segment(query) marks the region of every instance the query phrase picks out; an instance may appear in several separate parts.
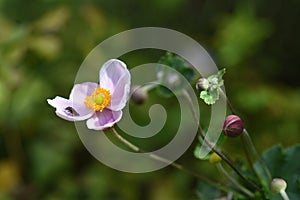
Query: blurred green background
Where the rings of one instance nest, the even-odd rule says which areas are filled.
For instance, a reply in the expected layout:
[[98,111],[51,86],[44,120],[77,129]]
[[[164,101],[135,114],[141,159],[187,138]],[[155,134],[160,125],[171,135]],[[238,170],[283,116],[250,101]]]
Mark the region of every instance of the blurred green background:
[[[83,146],[76,132],[74,125],[55,116],[54,109],[47,104],[46,99],[57,95],[67,97],[72,87],[78,69],[85,56],[98,44],[110,36],[132,28],[148,26],[164,27],[179,31],[193,38],[205,47],[220,68],[226,67],[225,84],[228,95],[240,115],[244,120],[259,152],[278,143],[286,147],[300,142],[300,90],[299,73],[300,61],[299,57],[300,47],[300,1],[260,0],[247,1],[187,0],[120,1],[91,0],[87,1],[49,0],[0,0],[0,199],[105,199],[119,200],[128,199],[159,200],[196,199],[196,179],[170,167],[154,172],[143,174],[129,174],[110,169],[93,158]],[[151,92],[150,97],[145,105],[134,107],[133,115],[139,124],[149,123],[147,112],[152,103],[166,103],[167,109],[176,122],[179,113],[174,100],[162,98]],[[205,161],[197,160],[192,156],[196,141],[178,162],[215,179],[220,178],[215,169]],[[146,50],[131,53],[122,57],[129,67],[148,62],[156,62],[164,52]],[[136,141],[141,146],[150,149],[171,137],[169,133],[174,127],[171,118],[160,135],[147,142]],[[234,138],[224,144],[234,158],[241,158],[239,140]],[[206,126],[210,116],[209,107],[199,102],[201,113],[201,123]]]

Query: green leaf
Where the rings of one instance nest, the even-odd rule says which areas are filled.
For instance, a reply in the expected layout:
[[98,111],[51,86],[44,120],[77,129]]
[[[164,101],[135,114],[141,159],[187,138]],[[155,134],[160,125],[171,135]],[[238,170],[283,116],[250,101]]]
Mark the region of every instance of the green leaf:
[[211,97],[207,91],[201,91],[200,96],[201,100],[202,98],[206,104],[210,105],[214,103],[215,103],[215,102],[212,97]]
[[[196,193],[198,197],[202,200],[208,200],[217,199],[222,197],[222,193],[218,190],[208,184],[201,181],[199,181],[198,184]],[[224,194],[223,196],[225,196]]]
[[225,73],[225,68],[220,70],[219,70],[217,74],[212,75],[207,78],[207,79],[209,82],[209,86],[207,90],[205,90],[201,91],[200,96],[201,100],[202,98],[206,104],[211,105],[215,103],[219,98],[220,94],[219,95],[219,90],[220,90],[224,83],[223,79],[222,78]]
[[194,155],[197,159],[204,160],[208,160],[210,155],[211,154],[206,155],[204,158],[200,156],[200,150],[202,145],[200,144],[198,144],[195,149],[194,151]]
[[223,78],[222,80],[224,73],[225,75],[226,69],[224,68],[220,70],[217,73],[217,74],[212,75],[208,77],[209,82],[213,84],[215,87],[215,85],[220,87],[221,86],[223,85]]
[[[262,154],[262,158],[269,170],[273,178],[280,178],[284,179],[287,183],[287,189],[286,191],[290,199],[300,199],[300,191],[299,187],[300,175],[299,171],[300,169],[300,161],[298,158],[300,154],[300,143],[284,150],[280,145],[275,146],[267,150]],[[269,187],[269,181],[265,175],[263,170],[257,161],[254,166],[263,182],[262,181],[263,188],[270,199],[279,200],[281,199],[280,195],[274,194],[270,192]]]
[[210,92],[206,91],[202,91],[200,94],[200,98],[203,99],[206,104],[211,105],[215,103],[219,98],[219,94],[218,90],[214,90]]
[[218,72],[218,76],[221,80],[224,74],[225,74],[226,70],[224,67],[223,69],[219,70]]

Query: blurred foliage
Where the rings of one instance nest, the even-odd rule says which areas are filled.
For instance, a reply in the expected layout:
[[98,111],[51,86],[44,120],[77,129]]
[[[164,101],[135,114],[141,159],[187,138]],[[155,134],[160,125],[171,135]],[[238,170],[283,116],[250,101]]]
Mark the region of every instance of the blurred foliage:
[[[130,174],[119,172],[102,165],[87,152],[77,136],[73,125],[56,117],[52,108],[46,104],[46,99],[58,95],[67,97],[72,87],[76,73],[81,63],[90,50],[109,36],[131,28],[146,26],[159,26],[178,30],[194,38],[208,50],[218,65],[228,69],[224,78],[227,92],[235,107],[243,118],[257,146],[260,151],[277,143],[288,146],[299,142],[300,97],[299,76],[300,28],[298,24],[300,20],[300,1],[294,0],[284,2],[277,0],[231,1],[199,0],[111,1],[97,0],[81,1],[51,0],[30,1],[12,0],[0,0],[0,165],[0,199],[130,199],[159,200],[195,199],[195,179],[169,167],[156,172],[144,174]],[[169,120],[178,120],[179,112],[176,108],[177,102],[172,99],[162,99],[151,92],[148,102],[132,111],[137,123],[147,123],[147,114],[149,105],[162,102],[168,107]],[[215,179],[219,176],[206,161],[198,161],[193,158],[194,144],[179,161],[179,162]],[[156,54],[137,54],[122,59],[131,67],[150,61],[155,62],[161,57]],[[149,149],[169,137],[175,123],[168,121],[165,128],[151,143],[147,143]],[[224,141],[225,148],[232,153],[233,158],[241,158],[239,140]],[[209,107],[200,102],[202,122],[205,126],[210,118]],[[142,147],[143,142],[136,140]]]
[[217,52],[220,58],[220,62],[227,66],[233,66],[237,65],[246,58],[252,55],[256,50],[262,42],[262,41],[268,37],[271,31],[270,24],[265,20],[257,18],[254,14],[251,5],[246,4],[242,4],[242,6],[238,7],[234,14],[229,16],[225,17],[220,24],[222,30],[218,32],[216,43],[217,48]]
[[[219,199],[222,199],[222,193],[220,192],[215,190],[215,188],[209,185],[204,183],[204,182],[199,181],[197,188],[197,193],[196,193],[201,200]],[[223,196],[223,198],[226,198],[226,196]]]
[[169,52],[168,52],[160,58],[158,62],[160,64],[165,65],[163,66],[168,66],[180,73],[180,75],[178,75],[172,71],[168,68],[164,68],[164,69],[157,72],[157,78],[161,85],[168,86],[168,88],[161,86],[158,87],[157,90],[159,94],[165,97],[169,97],[173,96],[173,93],[169,90],[171,90],[176,94],[180,94],[185,87],[185,85],[181,79],[183,78],[189,82],[193,82],[192,81],[195,75],[195,73],[191,66],[183,59],[180,57]]
[[[283,148],[279,145],[273,147],[269,149],[263,153],[262,158],[270,171],[270,172],[274,177],[278,177],[284,179],[287,183],[288,187],[287,187],[286,191],[290,199],[300,199],[300,175],[299,173],[300,163],[298,159],[295,159],[300,152],[300,145],[298,144],[283,150]],[[268,186],[270,184],[265,182],[263,189],[264,189],[270,198],[275,200],[279,200],[282,198],[278,194],[276,195],[271,192]],[[259,175],[262,179],[266,179],[263,170],[259,166],[257,162],[255,166],[258,169]]]

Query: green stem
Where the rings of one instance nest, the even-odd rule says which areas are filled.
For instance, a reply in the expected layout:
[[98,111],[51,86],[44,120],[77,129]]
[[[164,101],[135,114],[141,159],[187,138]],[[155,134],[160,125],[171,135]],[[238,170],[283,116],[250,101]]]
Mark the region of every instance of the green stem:
[[234,108],[233,107],[231,103],[222,89],[219,89],[219,91],[222,97],[226,99],[227,104],[232,114],[235,114],[236,113]]
[[243,130],[243,135],[245,138],[247,143],[255,157],[262,167],[269,181],[271,181],[272,177],[270,173],[268,168],[256,150],[256,149],[251,139],[251,138],[246,129]]
[[[257,160],[261,165],[262,166],[268,180],[271,181],[272,177],[267,167],[263,161],[260,156],[257,152],[255,147],[246,129],[244,129],[243,132],[244,133],[243,136],[245,136],[245,139],[252,152],[256,158]],[[223,90],[219,89],[220,92],[223,97],[226,98],[227,102],[228,105],[230,109],[232,114],[236,113],[233,107],[225,93],[224,94]],[[253,166],[251,165],[252,167],[250,168],[253,168]],[[255,171],[254,168],[253,171]],[[255,174],[257,174],[256,172]]]
[[220,162],[216,164],[217,169],[235,186],[251,198],[253,198],[255,195],[250,191],[246,188],[241,185],[234,179],[233,179],[223,167],[221,163]]
[[148,83],[148,84],[141,87],[142,89],[148,92],[158,86],[159,86],[159,83],[157,82],[152,82]]
[[249,180],[243,176],[239,169],[235,167],[234,163],[224,154],[219,151],[208,142],[210,141],[207,141],[203,132],[197,116],[193,108],[192,100],[191,100],[189,95],[187,91],[185,89],[183,95],[187,98],[187,99],[189,103],[189,107],[191,111],[196,124],[198,125],[198,133],[209,148],[224,160],[224,162],[228,164],[236,173],[245,183],[247,183],[257,190],[261,191],[261,188],[260,188],[254,183]]
[[214,152],[220,156],[225,162],[226,163],[230,166],[243,181],[254,188],[259,191],[261,191],[261,187],[260,189],[256,184],[249,180],[245,177],[243,175],[238,169],[239,168],[236,168],[233,162],[228,158],[220,152],[215,149],[215,148],[210,146],[210,147],[213,151]]
[[[202,176],[195,172],[191,170],[186,168],[183,166],[177,163],[164,158],[159,156],[155,154],[149,154],[150,157],[161,162],[169,164],[174,167],[191,175],[216,188],[225,192],[230,192],[235,194],[239,196],[241,196],[242,195],[234,191],[232,191],[228,188],[207,178]],[[114,134],[121,142],[134,151],[138,153],[143,153],[146,151],[144,151],[140,148],[127,140],[118,133],[115,128],[112,128],[112,131]]]
[[245,135],[241,135],[240,140],[241,138],[242,146],[243,150],[247,160],[249,166],[252,172],[256,177],[257,179],[261,179],[260,178],[255,170],[253,166],[253,163],[250,155],[248,151],[246,146],[246,142],[244,136]]

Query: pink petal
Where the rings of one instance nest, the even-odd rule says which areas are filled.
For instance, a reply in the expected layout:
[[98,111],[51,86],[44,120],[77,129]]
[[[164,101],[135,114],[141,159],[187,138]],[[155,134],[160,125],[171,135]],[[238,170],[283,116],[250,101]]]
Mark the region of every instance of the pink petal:
[[101,112],[95,112],[93,116],[89,119],[88,119],[86,123],[88,128],[90,129],[99,130],[104,130],[111,127],[119,121],[121,121],[120,120],[122,116],[122,111],[114,111],[107,109],[105,109]]
[[111,104],[107,107],[110,109],[115,111],[120,110],[125,106],[127,101],[129,97],[131,76],[126,66],[126,64],[119,60],[115,59],[111,59],[104,64],[100,71],[100,87],[110,90],[111,94]]
[[129,73],[127,69],[127,68],[126,64],[119,60],[115,59],[112,59],[103,64],[103,65],[100,71],[99,76],[100,82],[100,86],[106,89],[110,90],[111,93],[113,93],[115,88],[117,84],[124,74]]
[[108,108],[115,111],[123,109],[125,107],[127,100],[128,102],[130,91],[130,75],[131,74],[127,73],[123,75],[123,76],[119,81],[115,87],[115,89],[111,96],[111,102]]
[[52,107],[56,108],[56,112],[55,110],[56,115],[66,120],[71,121],[78,121],[85,120],[89,118],[93,115],[93,112],[90,110],[83,108],[81,107],[83,106],[76,106],[69,100],[58,96],[53,99],[47,99],[48,105],[49,103]]

